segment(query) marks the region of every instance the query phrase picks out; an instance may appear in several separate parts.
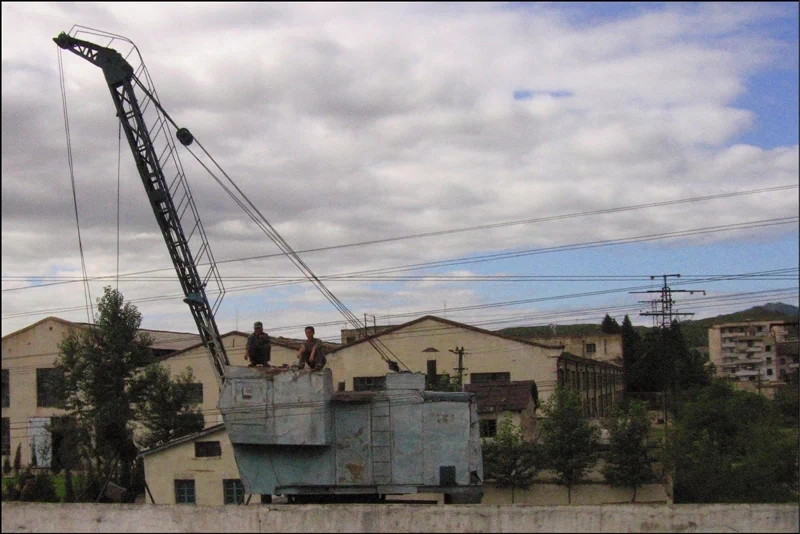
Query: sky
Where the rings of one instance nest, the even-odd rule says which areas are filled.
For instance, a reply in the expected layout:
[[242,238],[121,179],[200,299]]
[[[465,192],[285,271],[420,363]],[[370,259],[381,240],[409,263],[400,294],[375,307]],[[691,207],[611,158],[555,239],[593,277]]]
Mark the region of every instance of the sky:
[[[117,2],[111,3],[2,3],[2,335],[6,335],[48,316],[88,322],[86,285],[93,301],[110,285],[141,310],[144,328],[192,332],[196,330],[126,142],[121,142],[114,108],[101,69],[55,45],[52,39],[76,25],[126,37],[136,45],[165,111],[201,144],[265,218],[354,316],[378,325],[399,324],[430,314],[490,329],[514,326],[601,322],[605,313],[643,325],[653,324],[647,313],[667,274],[677,310],[705,318],[773,301],[798,305],[798,4],[794,3],[517,3],[327,4]],[[335,341],[347,320],[302,274],[183,146],[178,154],[226,291],[215,315],[220,331],[249,331],[260,320],[270,335],[303,338],[303,325],[316,325],[318,337]],[[110,39],[84,32],[77,36],[107,47]],[[119,38],[110,45],[126,55],[132,46]],[[84,286],[81,252],[89,282]]]

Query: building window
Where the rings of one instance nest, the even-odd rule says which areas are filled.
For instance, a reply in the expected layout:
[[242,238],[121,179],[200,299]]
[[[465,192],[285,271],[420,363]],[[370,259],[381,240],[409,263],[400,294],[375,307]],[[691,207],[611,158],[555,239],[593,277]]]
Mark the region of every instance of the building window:
[[772,376],[773,374],[773,369],[767,369],[767,373],[765,373],[769,376]]
[[340,392],[341,392],[345,391],[346,385],[346,383],[344,382],[338,382],[337,386],[337,390]]
[[770,346],[772,345],[766,345],[765,348],[765,352],[771,352],[772,347]]
[[385,389],[385,376],[378,377],[353,377],[353,387],[354,391],[377,391]]
[[194,480],[175,480],[175,500],[176,504],[196,504],[195,482]]
[[224,504],[242,504],[244,501],[244,489],[240,479],[223,479],[224,497]]
[[10,407],[10,381],[9,370],[2,370],[2,407],[5,408]]
[[185,387],[184,391],[186,398],[187,403],[192,404],[202,404],[203,400],[203,383],[190,383],[183,386]]
[[356,338],[355,336],[347,336],[345,339],[345,343],[348,344],[353,342],[357,339]]
[[2,417],[2,456],[10,456],[10,418],[6,417]]
[[54,407],[58,408],[63,407],[63,399],[59,398],[56,386],[63,381],[63,373],[58,369],[52,368],[36,369],[37,389],[37,407]]
[[596,351],[596,344],[594,343],[587,343],[586,346],[586,353],[595,353]]
[[438,375],[437,370],[437,360],[427,360],[427,375],[430,381],[435,381]]
[[480,425],[480,437],[485,438],[491,438],[496,436],[497,432],[497,423],[495,419],[483,419],[479,421]]
[[766,364],[770,364],[772,363],[772,359],[771,357],[767,357],[766,360]]
[[195,457],[221,457],[221,445],[219,441],[209,441],[205,442],[195,442]]
[[470,376],[472,384],[476,384],[494,382],[510,382],[510,372],[497,372],[495,373],[471,373]]

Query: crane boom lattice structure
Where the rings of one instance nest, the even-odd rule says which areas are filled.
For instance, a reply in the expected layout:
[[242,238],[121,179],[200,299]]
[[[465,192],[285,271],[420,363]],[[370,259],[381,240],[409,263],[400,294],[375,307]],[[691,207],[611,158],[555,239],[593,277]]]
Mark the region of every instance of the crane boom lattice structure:
[[[203,343],[207,348],[218,382],[221,387],[225,368],[229,363],[213,316],[222,301],[225,291],[177,152],[175,143],[146,68],[134,44],[123,37],[76,26],[68,34],[63,32],[54,40],[58,46],[79,56],[102,69],[116,108],[117,114],[134,157],[135,163],[169,252],[172,262]],[[109,42],[120,41],[131,45],[127,57],[136,57],[138,66],[134,68],[125,56],[116,50],[74,37],[82,32],[107,38]],[[176,134],[181,144],[188,145],[193,141],[187,129],[179,129]],[[217,296],[213,304],[209,303],[206,289],[210,284]],[[197,267],[201,264],[207,267],[202,277]],[[188,234],[183,230],[189,228]]]

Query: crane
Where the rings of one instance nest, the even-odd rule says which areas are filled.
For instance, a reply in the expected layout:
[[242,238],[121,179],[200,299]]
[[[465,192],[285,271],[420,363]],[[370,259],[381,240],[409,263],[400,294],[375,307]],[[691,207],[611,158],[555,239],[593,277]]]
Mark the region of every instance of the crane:
[[[166,244],[185,297],[184,302],[188,305],[212,364],[218,384],[222,388],[226,366],[230,365],[214,316],[214,310],[205,291],[212,278],[221,290],[216,304],[217,308],[224,291],[206,236],[183,171],[176,157],[170,135],[163,123],[154,135],[163,137],[167,147],[157,152],[155,143],[144,117],[143,106],[133,89],[137,88],[145,94],[146,106],[152,103],[163,112],[156,97],[139,78],[130,63],[116,50],[73,37],[63,31],[54,40],[58,46],[79,56],[102,69],[123,130],[130,146],[138,172]],[[185,128],[179,128],[175,134],[178,139],[185,147],[193,143],[193,135]],[[197,267],[203,258],[209,259],[210,268],[202,278]],[[169,182],[164,170],[169,161],[175,162],[176,172]],[[191,217],[192,226],[187,237],[181,220],[186,217]],[[193,253],[190,243],[195,235],[200,243]]]
[[[60,48],[70,51],[102,69],[121,124],[183,290],[184,295],[208,353],[220,390],[219,406],[246,494],[287,495],[292,502],[361,498],[369,500],[390,494],[403,494],[434,491],[445,494],[445,502],[480,503],[483,472],[477,403],[471,393],[424,392],[425,376],[420,373],[401,373],[398,364],[388,358],[373,335],[366,338],[395,373],[387,375],[385,389],[373,392],[334,392],[331,369],[305,371],[295,368],[255,368],[231,366],[213,316],[225,291],[166,122],[175,127],[177,140],[187,147],[195,141],[188,129],[178,127],[161,106],[143,65],[136,70],[120,52],[62,32],[54,41]],[[297,264],[340,311],[358,320],[325,288],[302,261]],[[218,287],[217,300],[211,305],[205,288],[213,281]],[[144,112],[151,104],[157,112],[155,122],[149,125]],[[91,34],[132,42],[120,36],[91,30]],[[209,269],[201,277],[198,267],[204,260]],[[191,226],[187,237],[182,219],[188,218]],[[297,254],[286,245],[286,252]],[[134,90],[142,92],[141,101]]]

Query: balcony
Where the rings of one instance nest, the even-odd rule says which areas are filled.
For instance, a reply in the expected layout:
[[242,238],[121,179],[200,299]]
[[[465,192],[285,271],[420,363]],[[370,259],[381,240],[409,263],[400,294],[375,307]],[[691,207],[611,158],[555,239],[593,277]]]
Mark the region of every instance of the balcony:
[[759,375],[759,371],[757,370],[740,370],[735,372],[735,376],[740,377],[748,377],[752,376],[755,377]]

